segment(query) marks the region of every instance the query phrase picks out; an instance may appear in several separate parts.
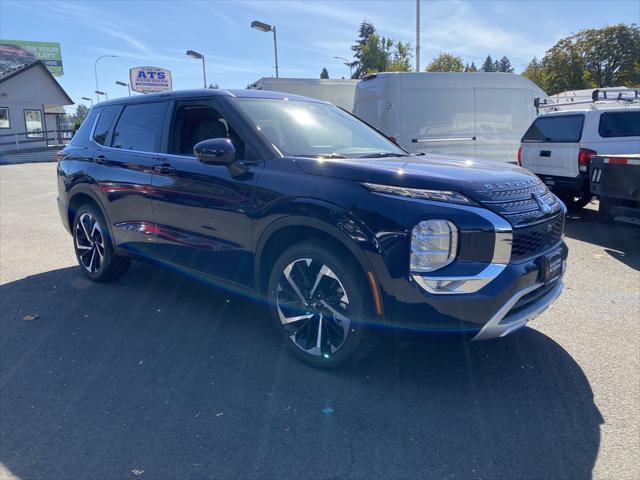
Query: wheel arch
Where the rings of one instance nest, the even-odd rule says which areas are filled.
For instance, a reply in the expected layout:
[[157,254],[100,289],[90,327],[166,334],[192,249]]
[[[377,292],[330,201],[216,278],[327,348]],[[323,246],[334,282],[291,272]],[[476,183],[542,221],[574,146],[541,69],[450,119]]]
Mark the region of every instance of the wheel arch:
[[317,218],[305,216],[292,215],[280,219],[270,224],[262,233],[257,243],[254,270],[254,283],[256,290],[262,293],[266,292],[269,274],[271,267],[281,253],[291,246],[307,240],[318,240],[340,251],[347,253],[358,266],[363,279],[367,284],[371,293],[372,311],[379,317],[383,317],[383,306],[380,287],[372,265],[359,244],[349,234],[332,224]]
[[67,218],[71,230],[73,230],[73,225],[78,209],[83,205],[89,203],[95,205],[99,210],[106,222],[109,235],[112,239],[114,238],[109,219],[102,203],[98,197],[88,186],[82,185],[78,185],[69,192],[69,200],[67,206]]

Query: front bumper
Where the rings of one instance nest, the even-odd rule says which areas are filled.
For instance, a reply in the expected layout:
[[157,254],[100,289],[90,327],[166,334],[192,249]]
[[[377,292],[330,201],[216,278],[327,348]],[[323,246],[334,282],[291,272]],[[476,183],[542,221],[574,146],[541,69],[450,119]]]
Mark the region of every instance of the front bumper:
[[531,302],[518,309],[518,302],[540,289],[544,288],[544,284],[537,283],[526,289],[515,294],[484,326],[474,337],[473,340],[483,340],[502,337],[522,327],[545,311],[560,295],[564,286],[562,281],[558,279],[553,287]]
[[[568,249],[562,241],[536,256],[517,263],[509,263],[500,274],[477,292],[446,295],[428,293],[417,283],[406,279],[402,289],[399,281],[392,290],[383,288],[387,323],[395,328],[406,330],[440,333],[465,333],[474,335],[474,341],[502,337],[520,328],[539,315],[557,299],[563,288],[562,280],[565,272]],[[553,283],[544,283],[544,257],[559,248],[562,250],[562,271]]]

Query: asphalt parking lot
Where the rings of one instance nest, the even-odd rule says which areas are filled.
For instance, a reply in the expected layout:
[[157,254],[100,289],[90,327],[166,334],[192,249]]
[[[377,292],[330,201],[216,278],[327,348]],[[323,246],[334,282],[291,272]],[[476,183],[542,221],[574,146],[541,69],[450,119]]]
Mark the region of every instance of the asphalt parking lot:
[[60,224],[56,207],[55,163],[0,166],[0,478],[42,479],[349,478],[528,479],[638,479],[640,470],[640,227],[597,224],[593,206],[568,222],[566,232],[570,253],[565,292],[555,304],[529,327],[505,339],[473,344],[454,338],[387,338],[368,360],[339,371],[321,372],[300,364],[278,344],[261,305],[160,268],[137,263],[119,283],[91,284],[76,268],[71,239]]

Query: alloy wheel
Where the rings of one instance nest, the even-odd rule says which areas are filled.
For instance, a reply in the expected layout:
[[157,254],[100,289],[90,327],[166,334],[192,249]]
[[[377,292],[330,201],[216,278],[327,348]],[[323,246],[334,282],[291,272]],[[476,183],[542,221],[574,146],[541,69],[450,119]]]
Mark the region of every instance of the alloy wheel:
[[76,225],[74,237],[78,257],[82,266],[90,273],[97,273],[103,265],[105,252],[105,243],[101,228],[95,217],[90,213],[83,213],[80,217]]
[[302,258],[289,263],[284,269],[280,277],[277,288],[276,305],[280,320],[287,334],[297,347],[311,355],[329,357],[343,345],[349,333],[351,322],[348,316],[349,299],[342,283],[337,276],[327,265],[309,258]]

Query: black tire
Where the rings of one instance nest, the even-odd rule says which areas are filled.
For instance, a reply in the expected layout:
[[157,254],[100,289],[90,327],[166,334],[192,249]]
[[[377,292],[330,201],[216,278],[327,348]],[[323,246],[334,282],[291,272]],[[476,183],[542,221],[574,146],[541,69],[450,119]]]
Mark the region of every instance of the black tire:
[[[268,295],[270,315],[288,348],[300,361],[317,368],[335,368],[360,359],[368,354],[373,345],[371,331],[365,327],[366,319],[370,317],[371,303],[370,292],[355,261],[340,256],[330,249],[315,242],[305,242],[289,248],[275,261],[268,283]],[[299,316],[304,318],[285,323],[285,319],[297,318]],[[319,342],[317,331],[321,332]]]
[[607,224],[613,224],[615,219],[612,213],[612,207],[623,203],[618,199],[606,197],[600,197],[599,202],[598,218],[601,222]]
[[569,211],[576,212],[582,209],[591,202],[592,198],[593,198],[591,194],[581,193],[577,193],[573,195],[569,194],[558,195],[566,206]]
[[105,282],[114,280],[125,274],[130,267],[131,259],[126,257],[117,256],[114,251],[113,245],[106,222],[100,210],[92,204],[85,204],[78,209],[74,219],[72,233],[74,248],[81,271],[91,280],[95,282]]

